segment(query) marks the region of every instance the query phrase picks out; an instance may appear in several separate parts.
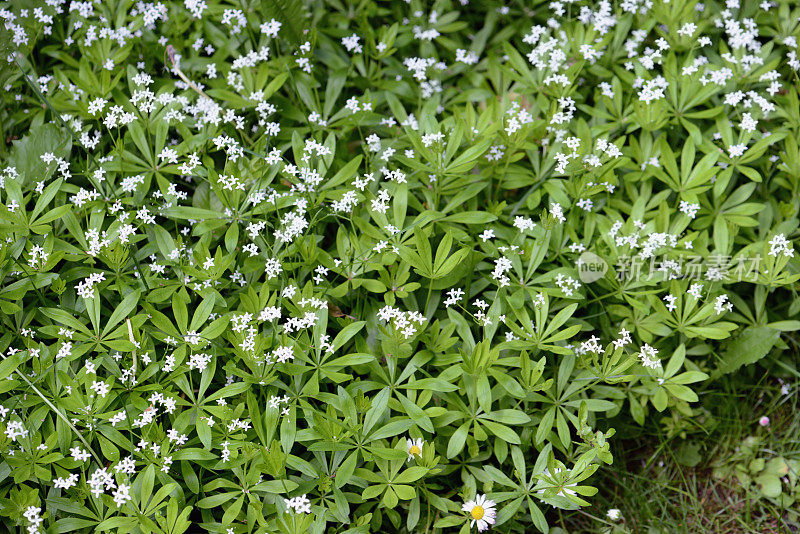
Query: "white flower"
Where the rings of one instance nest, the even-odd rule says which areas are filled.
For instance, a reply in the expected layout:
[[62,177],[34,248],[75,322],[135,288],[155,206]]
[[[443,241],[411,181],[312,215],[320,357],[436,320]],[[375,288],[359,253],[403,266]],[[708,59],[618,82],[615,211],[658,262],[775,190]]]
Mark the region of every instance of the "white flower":
[[658,350],[645,343],[641,348],[638,355],[641,361],[642,365],[649,368],[656,369],[661,367],[661,363],[659,359],[656,359],[656,357]]
[[476,495],[475,499],[465,502],[462,507],[462,510],[469,513],[472,520],[471,526],[477,525],[478,531],[481,532],[488,529],[491,525],[495,523],[496,511],[495,507],[496,505],[494,501],[486,499],[484,494]]
[[78,447],[74,447],[69,450],[73,459],[79,462],[84,462],[90,458],[90,454],[86,451]]
[[776,234],[769,242],[770,248],[769,255],[775,257],[782,253],[786,257],[793,257],[794,250],[790,241],[786,239],[785,234]]
[[120,484],[117,490],[112,493],[114,501],[118,508],[125,504],[126,502],[130,501],[132,497],[131,497],[129,492],[130,486]]
[[618,509],[609,509],[607,512],[607,516],[610,520],[614,521],[618,521],[622,516],[621,511]]
[[310,501],[305,493],[301,496],[288,499],[284,499],[285,505],[295,513],[300,514],[302,513],[307,514],[311,512],[310,505]]
[[731,158],[739,157],[746,151],[747,147],[745,144],[738,144],[729,146],[728,151]]
[[408,461],[409,461],[416,456],[421,457],[424,441],[422,438],[413,439],[409,438],[411,439],[407,439],[407,443]]
[[192,331],[187,332],[184,336],[185,341],[190,344],[195,345],[199,344],[201,340],[201,337],[197,331],[192,330]]

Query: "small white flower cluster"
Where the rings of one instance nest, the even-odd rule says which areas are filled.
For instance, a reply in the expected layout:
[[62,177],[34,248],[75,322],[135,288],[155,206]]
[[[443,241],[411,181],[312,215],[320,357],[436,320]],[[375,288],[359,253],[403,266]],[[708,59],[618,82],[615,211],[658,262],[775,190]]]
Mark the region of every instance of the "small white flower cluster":
[[[653,232],[644,236],[640,235],[641,231],[645,230],[647,225],[640,220],[636,219],[632,221],[633,231],[627,234],[620,233],[626,222],[620,221],[616,221],[612,226],[609,232],[609,236],[614,239],[615,247],[628,247],[632,249],[642,248],[638,255],[641,259],[648,259],[654,257],[656,252],[660,249],[665,248],[669,250],[677,250],[678,243],[680,236],[676,234],[657,232]],[[684,245],[686,249],[692,249],[691,241],[686,241]],[[691,214],[692,206],[689,205],[686,210]]]
[[[57,166],[57,172],[66,180],[71,177],[71,173],[69,170],[69,162],[62,158],[58,157],[51,153],[47,152],[40,156],[40,158],[49,168],[51,163],[55,162]],[[13,170],[16,177],[16,170],[12,167],[7,167],[5,172],[9,173]]]
[[264,322],[269,322],[279,320],[281,317],[281,308],[276,306],[266,306],[260,313],[257,320]]
[[614,345],[615,349],[619,349],[631,343],[632,343],[631,333],[625,328],[621,328],[618,334],[620,337],[611,342]]
[[700,299],[702,295],[701,294],[702,288],[703,290],[703,285],[699,283],[692,283],[687,293],[696,299]]
[[606,139],[600,138],[596,142],[595,150],[602,152],[609,158],[618,158],[623,155],[618,146],[606,140]]
[[132,421],[132,426],[135,428],[141,428],[153,422],[158,414],[158,407],[159,405],[164,408],[164,412],[168,414],[173,413],[176,407],[176,402],[174,398],[164,396],[160,393],[154,392],[149,398],[150,405],[137,418]]
[[112,475],[107,468],[98,468],[93,473],[87,482],[90,487],[90,492],[97,498],[106,491],[113,490],[112,494],[114,501],[118,508],[132,499],[129,492],[130,486],[123,484],[117,485]]
[[[306,311],[301,315],[289,317],[282,325],[285,333],[289,333],[313,327],[319,319],[316,313],[312,311]],[[300,306],[304,308],[310,306],[318,310],[327,308],[327,302],[317,299],[301,299]],[[285,295],[284,298],[292,298]]]
[[566,173],[566,168],[570,161],[578,157],[578,150],[580,146],[580,139],[577,137],[568,137],[563,142],[564,146],[570,150],[570,152],[558,152],[554,156],[558,163],[555,167],[555,171],[560,174]]
[[5,434],[13,443],[19,438],[24,438],[28,436],[28,430],[24,428],[24,424],[20,421],[14,420],[8,422],[6,426]]
[[[269,60],[270,48],[267,46],[263,46],[256,50],[250,50],[247,54],[239,56],[232,61],[231,66],[231,71],[237,70],[241,70],[248,67],[251,68],[255,67],[260,62],[265,62]],[[233,85],[238,85],[239,78],[237,77]],[[243,88],[238,90],[241,92]]]
[[690,203],[686,201],[681,201],[679,205],[679,209],[681,213],[683,213],[691,219],[695,219],[696,215],[700,208],[700,205],[695,203]]
[[423,144],[426,148],[436,143],[442,142],[444,139],[444,134],[440,132],[435,133],[425,134],[421,136],[421,140]]
[[383,214],[388,210],[389,204],[391,198],[389,193],[386,189],[381,189],[378,193],[376,198],[371,201],[371,210]]
[[590,353],[599,354],[603,352],[604,350],[603,346],[599,343],[600,338],[594,335],[593,335],[586,341],[581,342],[580,346],[574,349],[575,354],[580,355]]
[[[86,253],[91,256],[95,257],[105,248],[111,245],[111,240],[105,231],[100,232],[98,229],[88,229],[85,234],[89,247]],[[142,208],[146,212],[146,208]],[[152,220],[154,223],[154,218]]]
[[564,215],[562,206],[557,203],[551,203],[549,211],[550,215],[557,221],[560,223],[565,223],[566,219]]
[[511,270],[512,266],[511,260],[504,256],[502,256],[495,260],[495,266],[491,274],[493,279],[496,280],[500,287],[507,287],[510,283],[510,279],[506,274]]
[[731,313],[733,310],[733,303],[728,301],[728,297],[726,293],[717,297],[715,301],[714,308],[717,315],[718,315],[726,311]]
[[574,292],[581,288],[581,283],[571,277],[567,276],[562,273],[558,273],[555,278],[554,282],[563,292],[567,297],[572,296]]
[[488,153],[485,156],[488,161],[499,161],[504,156],[505,152],[505,145],[501,144],[497,144],[491,146]]
[[56,359],[60,359],[71,355],[72,347],[72,342],[63,342],[56,355]]
[[516,216],[514,220],[513,226],[515,227],[522,233],[533,230],[536,225],[531,218],[520,216]]
[[[290,399],[288,395],[284,395],[283,397],[272,395],[268,402],[268,406],[273,409],[281,409],[281,415],[288,416],[290,409],[288,405]],[[281,404],[287,404],[282,409],[280,408]]]
[[77,473],[73,473],[66,477],[58,477],[53,479],[53,484],[56,489],[62,489],[67,490],[71,488],[76,486],[79,480],[79,476]]
[[363,52],[362,46],[359,42],[360,39],[358,35],[354,33],[354,34],[342,38],[341,41],[343,45],[347,50],[349,52],[353,54],[359,54]]
[[480,299],[476,299],[473,303],[473,305],[480,309],[475,312],[474,316],[476,320],[481,321],[484,326],[488,326],[492,324],[491,320],[488,316],[485,311],[489,306],[484,300]]
[[[212,140],[217,150],[224,149],[227,157],[230,161],[236,161],[244,156],[244,152],[239,142],[224,133],[223,133],[212,139]],[[209,99],[201,98],[200,101],[205,101]],[[170,151],[174,153],[171,149],[164,149]],[[177,159],[173,162],[177,164]]]
[[404,338],[408,339],[414,336],[417,332],[417,327],[414,323],[421,326],[426,320],[425,316],[416,311],[403,312],[403,310],[387,305],[379,310],[377,314],[379,319],[387,323],[391,321],[395,329],[403,334]]
[[444,300],[445,307],[449,307],[458,303],[464,297],[464,293],[463,289],[459,288],[454,288],[447,291],[447,299]]
[[517,102],[513,102],[505,114],[508,116],[507,123],[505,130],[508,135],[512,135],[521,129],[525,125],[533,122],[533,116]]
[[775,257],[782,254],[785,257],[793,257],[794,253],[793,247],[791,242],[787,240],[785,234],[776,234],[769,242],[770,248],[769,255]]
[[43,520],[40,515],[42,508],[34,506],[29,506],[23,514],[25,518],[29,523],[27,530],[28,534],[37,534],[40,532],[39,528],[42,524]]
[[[550,121],[550,125],[560,125],[565,124],[573,118],[576,108],[575,101],[569,97],[562,97],[558,99],[558,104],[559,110],[555,112]],[[567,132],[565,129],[556,129],[556,142],[562,141]]]
[[643,366],[650,368],[655,369],[661,368],[661,361],[657,358],[658,350],[646,343],[641,346],[640,351],[638,355]]
[[728,146],[728,150],[729,156],[732,158],[736,158],[742,156],[747,149],[747,145],[743,143]]
[[102,273],[91,273],[88,277],[78,284],[75,287],[79,296],[86,298],[93,298],[94,294],[94,285],[105,280],[105,275]]
[[[669,85],[669,84],[663,76],[658,76],[655,78],[647,81],[641,80],[640,86],[641,88],[638,95],[640,101],[648,104],[655,101],[660,100],[665,98],[665,92]],[[634,87],[636,87],[637,83],[634,83]]]
[[[6,180],[16,180],[19,176],[18,172],[16,168],[12,166],[8,166],[0,172],[0,188],[5,188],[5,184]],[[13,212],[15,210],[9,210]]]
[[306,494],[304,494],[301,496],[288,499],[284,499],[285,506],[290,510],[296,514],[309,514],[311,511],[311,503]]
[[[280,29],[282,25],[282,23],[274,19],[270,20],[261,24],[260,29],[261,33],[271,38],[277,38]],[[185,1],[191,1],[187,0]]]
[[331,206],[334,211],[344,213],[350,213],[358,205],[359,201],[357,193],[351,189],[343,193],[341,200],[332,201]]
[[479,56],[475,52],[462,49],[456,49],[456,56],[455,61],[463,63],[467,65],[473,65],[479,62]]
[[29,266],[34,269],[44,267],[48,259],[49,255],[42,246],[38,245],[33,245],[30,252],[30,257],[28,261]]
[[292,243],[296,237],[302,235],[303,231],[308,228],[308,222],[305,218],[305,205],[298,201],[296,211],[286,212],[281,221],[282,229],[277,229],[274,233],[274,237],[282,243]]
[[294,353],[292,347],[288,346],[279,346],[270,353],[265,356],[265,363],[269,365],[276,362],[279,363],[284,363],[295,359]]
[[91,201],[97,200],[100,196],[99,192],[95,190],[90,191],[83,188],[80,188],[77,194],[70,197],[70,201],[78,208],[83,207],[84,204]]
[[[227,427],[228,432],[234,432],[238,430],[246,431],[251,428],[251,423],[247,420],[241,420],[237,418],[233,418]],[[220,400],[224,401],[224,399],[220,399]]]
[[[189,358],[188,366],[190,370],[197,370],[202,373],[206,368],[210,362],[212,358],[211,354],[203,353],[192,353]],[[191,343],[192,342],[187,339],[187,342]],[[200,336],[197,336],[198,341]]]

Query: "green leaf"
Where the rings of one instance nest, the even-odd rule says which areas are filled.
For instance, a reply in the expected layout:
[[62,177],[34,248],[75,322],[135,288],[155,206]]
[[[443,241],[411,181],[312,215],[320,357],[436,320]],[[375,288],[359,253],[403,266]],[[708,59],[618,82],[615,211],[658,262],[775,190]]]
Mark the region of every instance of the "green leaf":
[[184,334],[188,331],[188,310],[185,302],[179,293],[174,293],[172,299],[172,309],[178,327],[181,333]]
[[505,409],[501,410],[496,410],[488,414],[489,418],[500,423],[511,425],[522,425],[527,423],[530,421],[530,417],[520,410],[510,409]]
[[764,473],[755,478],[754,481],[759,487],[763,495],[769,498],[777,499],[782,494],[782,485],[780,477],[774,474]]
[[155,477],[155,469],[153,464],[151,464],[142,472],[137,477],[137,483],[141,478],[140,495],[140,501],[143,505],[148,503],[154,487]]
[[54,124],[44,124],[33,127],[21,140],[13,141],[13,147],[7,161],[2,167],[10,166],[15,168],[19,174],[19,184],[24,187],[37,181],[46,181],[59,166],[56,162],[45,163],[40,157],[46,153],[51,153],[60,158],[69,159],[72,144],[70,134]]
[[412,421],[406,418],[397,419],[388,423],[374,432],[369,437],[370,441],[374,441],[399,435],[407,431],[413,425]]
[[389,388],[384,388],[372,399],[370,407],[365,414],[364,423],[364,433],[368,434],[375,424],[382,418],[388,407],[390,392]]
[[203,299],[203,300],[195,311],[190,325],[188,330],[195,331],[205,323],[211,314],[217,297],[213,294]]
[[209,341],[217,338],[226,330],[231,317],[228,314],[215,319],[205,328],[200,332],[201,338]]
[[433,279],[439,279],[444,277],[451,273],[455,267],[463,262],[471,251],[470,249],[460,249],[450,256],[444,262],[439,269],[435,270],[433,274]]
[[426,475],[429,469],[419,466],[414,466],[405,470],[392,480],[392,484],[407,484],[416,481]]
[[545,414],[539,424],[535,437],[535,443],[542,443],[549,434],[555,421],[556,411],[556,407],[550,407]]
[[346,326],[339,332],[332,343],[332,347],[334,352],[338,350],[362,329],[366,323],[365,321],[357,321]]
[[517,433],[507,426],[492,421],[482,420],[481,424],[485,426],[491,432],[496,436],[508,443],[519,445],[521,441]]
[[487,224],[496,220],[497,220],[497,216],[488,212],[478,211],[470,211],[449,215],[442,219],[442,221],[446,221],[465,224]]
[[754,363],[767,355],[779,339],[780,331],[766,326],[746,327],[741,333],[728,344],[727,349],[712,376],[717,377],[721,375],[733,372],[745,365]]
[[459,454],[463,449],[471,422],[465,422],[453,434],[448,442],[447,453],[447,458],[452,458]]
[[666,393],[665,388],[659,387],[656,391],[654,395],[651,399],[654,407],[661,413],[667,406],[668,402],[668,397]]
[[3,359],[0,363],[0,380],[6,379],[10,375],[14,372],[20,364],[25,354],[24,352],[18,352],[10,356],[3,356]]
[[40,311],[49,318],[63,325],[87,335],[91,335],[91,331],[82,323],[66,311],[56,308],[41,308]]
[[116,308],[112,314],[103,330],[101,337],[105,337],[108,332],[109,332],[135,309],[142,293],[138,290],[135,290],[127,294]]
[[357,155],[337,172],[331,179],[327,181],[321,186],[320,190],[327,190],[338,186],[346,182],[346,181],[354,179],[358,173],[358,169],[363,159],[361,155]]
[[195,504],[200,508],[215,508],[229,501],[237,495],[231,492],[227,493],[221,493],[209,496],[202,499]]

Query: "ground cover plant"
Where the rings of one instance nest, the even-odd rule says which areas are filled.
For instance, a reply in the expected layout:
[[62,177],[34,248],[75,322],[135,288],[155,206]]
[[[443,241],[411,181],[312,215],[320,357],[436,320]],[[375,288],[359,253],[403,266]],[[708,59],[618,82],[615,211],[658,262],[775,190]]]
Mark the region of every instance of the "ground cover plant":
[[[33,532],[251,533],[543,531],[571,528],[623,532],[644,531],[601,475],[628,466],[615,427],[630,441],[655,433],[686,462],[706,449],[698,432],[713,415],[708,399],[773,367],[795,380],[799,266],[794,251],[800,205],[800,96],[798,89],[800,9],[794,1],[486,1],[90,0],[0,1],[3,103],[0,113],[0,514],[5,527]],[[763,454],[754,430],[752,440],[713,467],[715,475],[783,510],[798,498],[797,458]],[[576,521],[599,504],[610,511],[592,525]]]

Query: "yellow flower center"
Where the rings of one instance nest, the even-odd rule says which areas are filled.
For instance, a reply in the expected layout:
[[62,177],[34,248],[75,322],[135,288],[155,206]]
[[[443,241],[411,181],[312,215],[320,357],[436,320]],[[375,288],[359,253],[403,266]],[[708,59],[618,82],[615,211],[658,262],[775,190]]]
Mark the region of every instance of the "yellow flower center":
[[484,508],[478,505],[473,508],[471,512],[471,517],[476,520],[478,520],[482,519],[485,513]]
[[409,450],[409,454],[412,455],[421,455],[421,448],[416,445],[412,445]]

